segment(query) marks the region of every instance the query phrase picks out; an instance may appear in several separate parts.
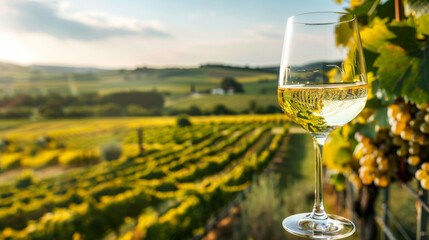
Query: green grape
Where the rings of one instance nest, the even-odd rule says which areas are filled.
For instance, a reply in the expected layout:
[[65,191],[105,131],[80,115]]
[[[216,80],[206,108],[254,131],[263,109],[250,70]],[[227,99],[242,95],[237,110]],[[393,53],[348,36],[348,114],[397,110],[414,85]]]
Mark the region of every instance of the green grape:
[[424,134],[421,133],[416,131],[413,131],[413,133],[411,137],[411,141],[419,143],[421,145],[423,145],[424,138]]
[[362,142],[363,137],[364,137],[362,133],[358,132],[357,131],[354,135],[354,138],[357,140],[355,141]]
[[409,111],[411,107],[409,103],[408,105],[406,102],[403,102],[399,103],[399,110],[403,112],[407,112]]
[[361,166],[359,169],[359,175],[371,174],[375,172],[376,168],[375,170],[374,166]]
[[391,146],[391,144],[386,143],[382,143],[379,147],[379,149],[383,152],[388,152]]
[[378,156],[376,159],[376,163],[380,165],[381,164],[388,164],[388,158],[384,156]]
[[365,173],[360,176],[363,184],[368,185],[370,185],[374,180],[374,175],[373,177],[372,173],[368,172],[363,172]]
[[429,180],[428,178],[424,178],[424,179],[420,181],[420,183],[423,189],[428,190],[429,190]]
[[409,156],[407,160],[408,164],[409,164],[413,166],[417,166],[420,162],[420,158],[417,156],[410,156],[410,158]]
[[423,121],[426,113],[425,112],[424,110],[421,110],[417,112],[415,118],[416,119],[420,121]]
[[397,136],[395,136],[392,141],[392,144],[395,146],[401,146],[404,142],[401,137]]
[[413,119],[409,121],[408,124],[412,129],[419,129],[419,127],[421,123],[422,122],[415,119]]
[[391,127],[391,131],[396,135],[400,135],[401,132],[405,130],[406,126],[406,123],[401,121],[402,122],[397,122],[393,123]]
[[424,110],[429,107],[429,103],[425,103],[421,104],[418,104],[416,105],[418,109],[423,110]]
[[415,155],[419,154],[420,148],[419,144],[415,143],[411,143],[413,144],[410,144],[408,151],[411,155]]
[[362,157],[359,162],[361,166],[374,166],[375,164],[375,160],[372,155],[367,155],[363,157]]
[[401,157],[405,157],[407,154],[408,153],[408,149],[404,147],[400,146],[402,147],[400,148],[396,151],[397,156]]
[[379,176],[374,179],[374,184],[378,187],[385,187],[389,184],[389,180],[388,176],[384,175]]
[[429,123],[425,122],[419,125],[421,126],[419,128],[421,132],[425,134],[429,134]]
[[427,123],[429,123],[429,113],[426,113],[424,117],[424,121]]
[[407,122],[411,119],[411,117],[410,113],[406,112],[401,112],[403,111],[399,112],[396,116],[396,118],[398,121],[406,123]]
[[372,145],[370,144],[366,146],[364,144],[364,148],[362,150],[363,154],[367,155],[371,155],[375,150],[375,147]]
[[385,157],[378,157],[376,160],[376,161],[378,165],[378,169],[382,172],[386,171],[387,169],[388,171],[389,166],[389,162],[387,158]]
[[427,171],[422,169],[420,169],[416,171],[415,176],[418,180],[422,180],[427,177],[429,176]]
[[429,171],[429,163],[426,162],[421,165],[421,169],[428,171]]
[[362,137],[360,142],[365,146],[370,146],[371,145],[370,142],[370,138],[363,136]]
[[376,160],[376,158],[384,156],[383,155],[383,151],[380,150],[376,148],[375,149],[372,155],[374,159],[375,158]]
[[399,106],[396,104],[392,104],[388,106],[388,109],[387,113],[389,118],[395,118],[399,111]]
[[429,145],[429,137],[428,136],[424,136],[424,139],[421,145],[425,146]]
[[407,141],[411,140],[412,135],[413,131],[411,128],[407,127],[400,133],[400,135],[402,139]]
[[389,131],[387,130],[381,130],[377,131],[376,139],[382,141],[383,141],[389,138]]

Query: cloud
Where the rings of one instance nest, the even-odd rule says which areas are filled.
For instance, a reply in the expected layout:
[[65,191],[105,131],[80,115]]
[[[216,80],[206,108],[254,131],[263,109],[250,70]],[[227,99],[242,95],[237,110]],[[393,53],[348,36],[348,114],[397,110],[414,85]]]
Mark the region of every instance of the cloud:
[[12,7],[15,13],[12,18],[18,26],[27,31],[45,33],[61,39],[92,40],[104,39],[116,36],[125,36],[130,35],[151,38],[165,38],[170,36],[163,28],[162,24],[155,22],[145,23],[139,20],[126,18],[105,13],[99,12],[83,12],[67,13],[68,4],[52,4],[52,2],[32,1],[20,1],[12,3]]

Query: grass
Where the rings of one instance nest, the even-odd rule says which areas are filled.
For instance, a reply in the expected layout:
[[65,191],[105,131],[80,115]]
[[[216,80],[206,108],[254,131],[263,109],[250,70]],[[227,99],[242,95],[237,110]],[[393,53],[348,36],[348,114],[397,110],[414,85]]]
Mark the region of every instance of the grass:
[[[395,234],[397,236],[401,236],[399,232],[393,223],[396,220],[405,230],[410,237],[415,240],[417,220],[416,200],[410,193],[404,189],[397,183],[392,183],[390,186],[390,192],[389,205],[390,211],[394,218],[394,220],[389,220],[390,223],[389,226]],[[376,205],[381,211],[382,197],[382,190],[380,190]],[[417,186],[417,182],[415,181],[408,183],[412,186]],[[380,210],[380,214],[382,213]]]
[[305,132],[301,132],[299,127],[295,127],[294,129],[291,129],[291,135],[288,147],[285,158],[286,160],[279,170],[281,177],[281,182],[286,183],[289,185],[296,183],[303,184],[309,184],[314,185],[314,154],[312,140],[309,134]]
[[310,211],[313,203],[314,169],[311,139],[308,134],[294,130],[298,127],[293,127],[285,151],[280,150],[280,156],[283,160],[277,169],[267,176],[261,177],[257,183],[252,185],[252,190],[249,196],[240,206],[241,212],[238,220],[235,220],[234,233],[234,239],[269,239],[273,240],[288,239],[301,239],[287,233],[282,227],[281,222],[287,216],[297,213]]

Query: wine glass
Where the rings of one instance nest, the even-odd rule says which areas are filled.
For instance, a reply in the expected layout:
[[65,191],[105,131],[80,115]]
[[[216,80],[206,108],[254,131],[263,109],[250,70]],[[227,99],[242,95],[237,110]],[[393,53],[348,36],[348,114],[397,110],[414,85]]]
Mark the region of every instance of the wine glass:
[[355,227],[351,221],[342,217],[326,213],[323,206],[322,191],[322,156],[325,140],[331,131],[347,123],[357,116],[365,106],[368,90],[365,65],[356,17],[352,14],[337,12],[315,12],[302,14],[288,18],[283,48],[279,78],[278,93],[279,103],[285,114],[293,121],[309,132],[314,142],[315,156],[315,204],[312,212],[293,215],[283,219],[283,227],[291,233],[303,237],[318,239],[337,239],[347,237],[354,233]]

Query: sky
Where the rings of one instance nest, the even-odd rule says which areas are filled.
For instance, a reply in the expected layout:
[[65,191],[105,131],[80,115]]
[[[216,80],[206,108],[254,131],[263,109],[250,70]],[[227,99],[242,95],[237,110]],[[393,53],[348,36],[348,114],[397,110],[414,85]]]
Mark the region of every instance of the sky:
[[137,66],[165,67],[170,66],[197,66],[201,64],[214,63],[255,66],[279,65],[286,22],[288,17],[304,12],[323,11],[342,11],[344,6],[339,5],[333,0],[31,0],[0,0],[0,61],[28,65],[34,64],[102,67],[107,68],[133,68]]

